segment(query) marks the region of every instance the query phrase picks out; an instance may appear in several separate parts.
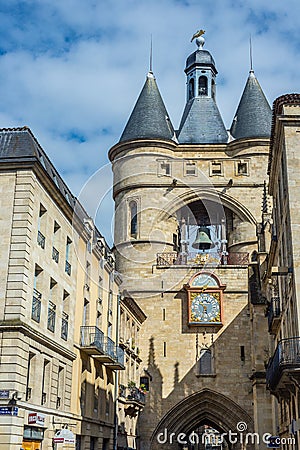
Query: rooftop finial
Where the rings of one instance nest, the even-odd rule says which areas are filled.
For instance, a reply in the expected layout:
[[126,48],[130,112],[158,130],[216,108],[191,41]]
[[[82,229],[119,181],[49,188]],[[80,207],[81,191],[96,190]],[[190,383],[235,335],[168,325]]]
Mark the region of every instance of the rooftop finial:
[[250,73],[253,73],[254,72],[253,67],[253,63],[252,48],[252,42],[251,33],[250,36],[249,42],[250,58]]
[[195,39],[196,39],[196,43],[198,47],[199,50],[202,50],[205,42],[205,38],[204,40],[203,35],[205,34],[205,30],[201,29],[194,34],[191,40],[191,42]]
[[152,35],[151,33],[150,44],[150,49],[149,66],[149,71],[147,75],[147,78],[154,78],[152,66],[153,58],[153,50],[152,39]]
[[150,48],[150,71],[149,69],[150,73],[153,73],[152,67],[152,63],[153,61],[152,62],[153,57],[152,50],[153,50],[152,46],[153,48],[152,41],[152,35],[151,33]]

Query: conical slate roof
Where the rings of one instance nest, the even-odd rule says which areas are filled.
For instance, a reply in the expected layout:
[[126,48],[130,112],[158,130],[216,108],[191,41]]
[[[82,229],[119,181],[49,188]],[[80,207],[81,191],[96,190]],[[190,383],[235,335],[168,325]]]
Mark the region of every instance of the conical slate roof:
[[251,70],[232,124],[230,131],[232,136],[237,139],[255,137],[270,137],[271,131],[271,126],[272,112],[269,104],[253,71]]
[[181,121],[177,136],[179,143],[196,143],[200,144],[211,143],[226,143],[228,140],[228,135],[216,103],[211,97],[195,97],[187,102],[184,111]]
[[120,142],[137,139],[149,139],[154,138],[170,140],[174,138],[174,130],[163,101],[154,77],[151,71],[149,72],[145,83],[129,119],[120,139]]

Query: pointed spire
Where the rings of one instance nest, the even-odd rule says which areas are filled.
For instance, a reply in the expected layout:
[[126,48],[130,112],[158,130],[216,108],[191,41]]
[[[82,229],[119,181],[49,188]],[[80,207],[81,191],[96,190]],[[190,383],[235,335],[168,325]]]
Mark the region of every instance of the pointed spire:
[[260,137],[270,137],[271,129],[272,112],[269,104],[254,73],[253,69],[251,69],[242,96],[232,123],[230,131],[232,136],[237,139],[243,138]]
[[172,140],[174,137],[174,130],[157,85],[152,71],[149,71],[145,83],[129,119],[120,139],[121,142],[138,139],[156,139]]

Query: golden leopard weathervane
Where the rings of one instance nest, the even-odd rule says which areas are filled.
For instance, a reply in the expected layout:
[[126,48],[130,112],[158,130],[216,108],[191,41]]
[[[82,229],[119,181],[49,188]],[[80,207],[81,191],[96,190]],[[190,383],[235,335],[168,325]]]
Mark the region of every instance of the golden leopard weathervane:
[[205,35],[205,30],[201,30],[203,29],[199,30],[193,35],[193,36],[191,40],[191,42],[196,38],[202,36],[204,33]]

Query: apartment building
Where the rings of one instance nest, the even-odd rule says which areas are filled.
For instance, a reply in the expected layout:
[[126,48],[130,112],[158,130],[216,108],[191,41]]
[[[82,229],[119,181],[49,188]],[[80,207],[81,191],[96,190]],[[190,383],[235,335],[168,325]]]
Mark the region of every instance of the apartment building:
[[121,281],[114,268],[114,258],[103,237],[66,185],[30,130],[30,128],[0,129],[0,194],[2,239],[0,247],[0,448],[14,450],[51,449],[55,448],[110,449],[116,439],[115,400],[118,391],[116,372],[124,368],[124,351],[118,345],[119,287]]

